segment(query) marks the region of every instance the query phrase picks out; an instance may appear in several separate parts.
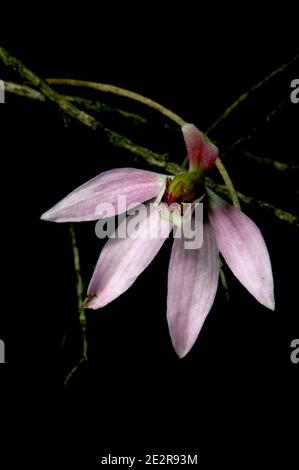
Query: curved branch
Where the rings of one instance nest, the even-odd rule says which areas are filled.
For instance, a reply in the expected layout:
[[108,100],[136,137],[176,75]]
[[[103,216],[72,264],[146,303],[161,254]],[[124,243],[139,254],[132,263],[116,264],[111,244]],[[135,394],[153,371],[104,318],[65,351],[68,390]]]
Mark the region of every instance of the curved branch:
[[[84,124],[85,126],[90,127],[95,130],[100,128],[105,134],[111,144],[120,148],[124,148],[133,154],[134,156],[143,160],[149,165],[157,168],[162,169],[171,174],[177,174],[182,172],[182,168],[176,163],[167,161],[168,154],[159,154],[135,143],[129,139],[106,127],[91,116],[86,113],[81,112],[81,118],[80,122]],[[9,82],[5,82],[8,86],[7,91],[44,102],[46,99],[43,93],[35,90],[29,87],[11,83]],[[68,106],[62,110],[68,114]],[[64,98],[65,102],[70,104],[68,99]],[[84,115],[88,115],[88,119],[85,119]],[[97,124],[93,125],[93,120]]]
[[289,66],[299,58],[299,54],[294,57],[288,62],[282,65],[273,71],[267,76],[254,85],[251,89],[244,93],[239,96],[220,116],[207,130],[207,134],[216,128],[220,122],[221,122],[226,118],[243,102],[255,91],[261,87],[265,83],[271,79],[275,76],[282,72]]
[[[54,102],[67,114],[73,118],[93,129],[101,128],[106,134],[111,135],[104,126],[93,117],[79,109],[50,87],[48,83],[40,78],[29,69],[18,59],[14,57],[2,47],[0,47],[0,59],[27,80],[50,100]],[[145,105],[155,109],[181,126],[186,122],[179,116],[158,103],[150,99],[136,93],[110,85],[104,84],[97,84],[97,86],[101,86],[103,91],[125,96],[136,101],[139,101]],[[226,185],[231,197],[233,204],[239,207],[239,203],[237,194],[232,182],[221,160],[218,158],[216,162],[216,166],[220,173]],[[74,85],[73,79],[68,83],[63,79],[57,79],[61,85],[63,80],[65,84]],[[81,86],[85,81],[75,81],[81,85],[77,86]],[[86,82],[93,85],[95,82]],[[51,83],[55,80],[51,78]]]
[[[125,148],[131,152],[134,155],[143,159],[150,165],[157,168],[162,168],[171,174],[177,174],[184,170],[184,167],[172,162],[163,160],[163,155],[148,150],[148,149],[136,145],[131,141],[109,129],[105,129],[109,132],[108,139],[114,145]],[[254,205],[260,209],[266,209],[274,216],[290,224],[297,225],[298,223],[298,218],[292,214],[275,207],[264,201],[256,201],[255,198],[243,194],[238,192],[239,199],[246,204],[253,206]],[[45,101],[44,95],[28,87],[23,94],[23,90],[24,86],[14,84],[9,91],[34,99],[38,99],[41,101]],[[226,196],[230,195],[226,186],[222,185],[218,185],[211,180],[207,179],[208,184],[215,190],[221,194]],[[32,90],[29,93],[28,90]]]
[[[128,98],[143,104],[144,105],[156,110],[180,126],[184,125],[187,122],[181,117],[159,103],[144,96],[123,88],[112,85],[95,82],[80,80],[61,78],[48,78],[47,83],[55,85],[63,85],[90,88],[102,92],[110,93]],[[235,207],[240,208],[240,205],[237,194],[232,181],[221,159],[218,157],[215,164],[229,192],[230,197]]]
[[[80,106],[89,111],[100,112],[111,112],[119,114],[124,117],[130,119],[137,124],[143,124],[147,122],[147,119],[140,115],[135,113],[129,112],[119,108],[112,107],[103,103],[99,101],[95,101],[88,99],[76,96],[68,95],[61,95],[67,100]],[[12,82],[4,81],[5,88],[5,92],[15,94],[27,98],[36,100],[42,102],[46,102],[47,98],[40,92],[31,87]]]
[[46,80],[49,84],[58,85],[68,85],[77,87],[81,87],[90,88],[95,90],[120,96],[136,101],[150,108],[154,109],[180,126],[184,125],[186,122],[178,115],[172,111],[165,107],[159,103],[151,99],[130,90],[119,87],[113,85],[81,80],[58,78],[50,78]]
[[[238,192],[238,196],[241,201],[249,206],[258,208],[266,211],[270,214],[281,220],[297,227],[299,227],[299,218],[296,216],[281,209],[274,206],[267,202],[260,200],[255,199],[253,196],[248,196]],[[228,196],[229,194],[226,186],[217,184],[209,178],[206,179],[206,184],[212,188],[216,192],[225,196]]]
[[232,201],[234,206],[240,210],[240,206],[238,193],[235,189],[233,185],[232,181],[226,169],[226,168],[220,159],[218,158],[216,162],[217,166],[217,168],[222,177],[225,182],[225,185],[228,191],[228,193]]

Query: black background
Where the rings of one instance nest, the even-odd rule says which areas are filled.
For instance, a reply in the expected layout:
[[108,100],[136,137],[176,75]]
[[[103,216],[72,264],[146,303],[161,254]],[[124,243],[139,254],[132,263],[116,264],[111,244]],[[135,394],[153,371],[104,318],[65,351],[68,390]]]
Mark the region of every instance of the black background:
[[[130,290],[102,310],[88,312],[89,362],[76,373],[66,388],[63,379],[80,356],[80,334],[76,311],[75,279],[68,225],[40,222],[39,216],[73,188],[102,171],[117,166],[142,166],[128,154],[109,145],[103,136],[64,118],[54,105],[33,103],[21,97],[7,96],[7,103],[0,107],[2,160],[2,267],[3,279],[0,336],[6,343],[6,364],[0,368],[4,378],[2,391],[11,385],[3,401],[9,405],[10,428],[5,433],[9,441],[18,442],[16,451],[9,453],[11,467],[14,461],[69,463],[82,459],[86,466],[95,464],[101,455],[136,455],[142,457],[144,452],[197,453],[203,469],[216,462],[243,465],[243,461],[256,463],[291,458],[295,453],[296,399],[299,395],[295,380],[299,368],[290,361],[290,341],[298,336],[297,268],[298,256],[296,229],[262,212],[243,207],[261,228],[268,245],[273,266],[277,307],[274,313],[259,305],[226,269],[231,299],[228,304],[221,288],[196,344],[187,357],[180,361],[174,353],[167,330],[166,313],[167,268],[171,245],[167,242],[158,256]],[[205,130],[236,97],[297,53],[295,40],[280,33],[283,16],[278,23],[270,16],[266,20],[257,13],[243,22],[245,12],[239,12],[238,18],[205,12],[200,16],[176,3],[179,20],[174,20],[171,8],[164,17],[161,12],[137,11],[137,21],[121,21],[121,12],[100,15],[97,20],[89,14],[93,36],[78,34],[76,28],[66,35],[50,40],[24,37],[17,43],[7,40],[1,43],[41,77],[62,76],[111,83],[133,90],[155,99]],[[255,136],[242,147],[259,155],[298,165],[298,110],[288,101],[268,124],[265,116],[289,94],[291,80],[298,77],[298,64],[267,84],[211,135],[223,149],[254,126],[259,126]],[[297,209],[295,176],[262,169],[236,152],[227,156],[225,161],[238,189],[293,212]],[[163,130],[163,119],[155,113],[146,113],[151,121],[142,131],[125,127],[131,138],[154,149],[170,151],[174,160],[181,161],[185,153],[178,129]],[[102,244],[94,235],[94,223],[83,223],[77,229],[84,282],[86,288]],[[143,112],[144,108],[100,95],[108,103]],[[0,63],[0,78],[18,81],[18,77]],[[106,116],[110,126],[127,126]]]

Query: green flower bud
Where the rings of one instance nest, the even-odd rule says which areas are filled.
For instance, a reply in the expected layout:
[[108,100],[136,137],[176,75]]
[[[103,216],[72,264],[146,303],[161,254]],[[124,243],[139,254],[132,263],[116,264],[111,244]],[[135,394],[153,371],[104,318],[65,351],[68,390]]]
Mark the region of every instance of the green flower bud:
[[166,188],[162,201],[167,203],[169,205],[175,203],[192,202],[202,197],[205,191],[203,183],[204,181],[204,172],[199,170],[195,172],[185,172],[180,174],[171,180],[170,179],[167,181]]

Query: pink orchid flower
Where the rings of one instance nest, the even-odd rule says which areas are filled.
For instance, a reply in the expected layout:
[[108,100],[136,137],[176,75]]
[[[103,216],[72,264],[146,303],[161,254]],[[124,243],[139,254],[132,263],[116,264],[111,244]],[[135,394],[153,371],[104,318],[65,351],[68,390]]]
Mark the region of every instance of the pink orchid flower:
[[[255,299],[269,309],[274,310],[274,299],[272,269],[267,248],[260,231],[253,221],[238,209],[229,204],[205,186],[204,182],[205,174],[213,167],[218,155],[218,149],[207,137],[192,124],[185,124],[182,129],[189,160],[189,171],[181,174],[173,178],[153,172],[132,168],[114,169],[101,174],[79,187],[48,211],[42,215],[41,219],[58,222],[75,222],[97,220],[104,216],[98,209],[99,201],[110,203],[111,213],[104,212],[106,217],[117,215],[118,208],[117,203],[119,195],[126,196],[127,207],[149,201],[157,197],[164,204],[192,202],[204,198],[207,214],[203,223],[203,243],[199,249],[184,249],[184,238],[174,238],[168,273],[167,316],[170,334],[174,348],[179,357],[184,357],[191,349],[213,304],[217,289],[220,265],[219,250],[233,273]],[[164,229],[170,233],[172,225],[161,219],[160,204],[156,204],[156,210],[146,213],[139,225],[137,236],[133,238],[109,238],[101,253],[88,288],[88,296],[84,303],[85,307],[95,309],[103,307],[126,291],[151,262],[162,246],[166,238],[160,237],[152,238],[147,235],[148,222],[154,225],[165,224]]]

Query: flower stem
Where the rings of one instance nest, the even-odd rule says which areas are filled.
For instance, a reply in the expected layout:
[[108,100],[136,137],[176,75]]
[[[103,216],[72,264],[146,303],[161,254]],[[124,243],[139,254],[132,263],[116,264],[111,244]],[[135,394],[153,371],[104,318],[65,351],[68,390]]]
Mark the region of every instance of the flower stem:
[[[53,89],[47,84],[56,80],[56,84],[63,84],[72,85],[76,82],[80,87],[86,82],[82,81],[63,79],[49,79],[48,83],[35,74],[29,69],[18,59],[14,57],[2,47],[0,47],[0,59],[8,66],[9,66],[21,76],[27,80],[50,100],[54,102],[68,115],[94,130],[100,128],[105,132],[105,127],[93,117],[87,113],[79,109],[58,93]],[[158,103],[148,98],[134,92],[110,85],[104,84],[97,84],[98,87],[101,87],[101,91],[117,94],[139,102],[158,111],[182,127],[185,122],[182,118],[170,110]],[[228,174],[219,158],[216,160],[216,166],[219,170],[224,181],[227,186],[232,202],[239,207],[238,197],[231,180],[228,176]],[[87,82],[91,86],[94,82]]]
[[[147,119],[139,114],[134,113],[118,108],[112,107],[102,102],[71,95],[61,95],[67,100],[76,104],[89,111],[98,112],[96,113],[107,112],[116,113],[130,120],[137,125],[141,125],[147,123]],[[299,171],[299,165],[293,165],[267,158],[257,156],[243,149],[238,149],[237,152],[251,160],[262,165],[268,166],[278,171]],[[47,101],[46,97],[40,92],[32,88],[25,85],[21,85],[17,83],[5,81],[5,91],[14,94],[27,98],[43,102]],[[241,142],[239,141],[249,138],[246,136],[230,145],[226,145],[222,156],[226,156],[229,152],[236,151],[235,147]],[[267,115],[266,120],[268,122],[271,116],[279,109],[285,101],[285,100]],[[183,170],[187,169],[188,157],[186,157],[182,165]],[[156,154],[159,159],[163,160],[164,155],[160,154],[161,155]],[[165,159],[168,159],[169,155],[165,155]],[[216,140],[216,145],[220,144]]]
[[[162,168],[167,172],[171,174],[176,175],[185,170],[184,166],[181,166],[176,163],[169,161],[167,161],[163,155],[153,152],[144,147],[138,146],[129,140],[109,129],[105,128],[109,132],[108,139],[113,145],[125,148],[135,156],[141,158],[153,167]],[[298,218],[292,214],[275,207],[264,201],[256,201],[254,197],[248,196],[238,192],[239,199],[246,204],[253,206],[254,205],[260,209],[266,209],[274,216],[290,224],[295,224]],[[34,99],[45,102],[46,100],[43,94],[29,87],[8,82],[4,83],[8,85],[7,91],[32,99]],[[221,194],[227,196],[229,195],[226,186],[217,185],[210,180],[209,185]],[[83,100],[82,102],[78,101],[78,104],[84,105],[85,101],[90,102],[86,100],[76,97],[64,97],[67,99],[71,98],[73,102],[77,100]],[[280,170],[285,170],[281,166],[282,162],[277,162]],[[102,104],[100,102],[97,111],[99,111]],[[287,167],[292,171],[293,167]],[[276,168],[278,165],[272,165]],[[297,170],[297,166],[293,169]]]
[[82,307],[83,291],[83,284],[80,267],[80,258],[79,251],[77,243],[76,236],[73,224],[70,224],[69,228],[71,236],[73,256],[74,263],[74,267],[76,278],[76,286],[79,321],[81,330],[82,340],[82,352],[80,360],[78,362],[71,370],[67,375],[64,381],[64,385],[67,385],[74,374],[79,368],[83,363],[88,361],[88,343],[86,327],[86,316],[84,308]]
[[129,90],[109,84],[105,84],[96,82],[87,81],[71,79],[58,78],[47,78],[47,83],[55,85],[66,85],[70,86],[90,88],[99,91],[109,93],[116,95],[125,97],[132,100],[136,101],[150,108],[154,109],[180,126],[185,125],[185,120],[175,113],[157,102],[151,99],[130,90]]
[[[159,112],[180,126],[184,125],[187,122],[177,114],[155,101],[144,96],[126,89],[112,85],[95,82],[71,79],[63,78],[47,78],[47,83],[55,85],[63,85],[89,88],[97,90],[97,91],[110,93],[130,99],[138,102]],[[215,164],[228,190],[231,199],[235,207],[240,208],[240,204],[238,198],[237,193],[226,169],[220,158],[218,157]]]

